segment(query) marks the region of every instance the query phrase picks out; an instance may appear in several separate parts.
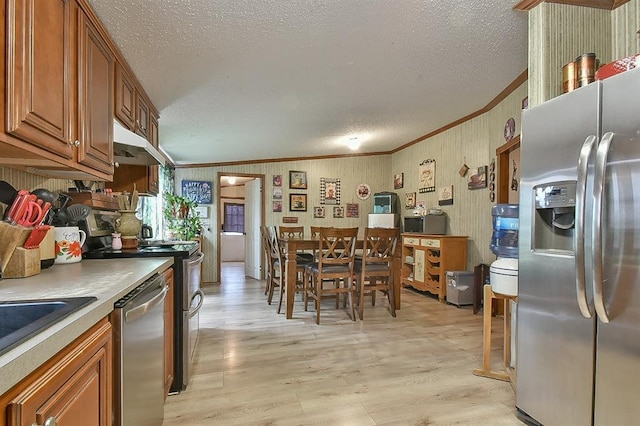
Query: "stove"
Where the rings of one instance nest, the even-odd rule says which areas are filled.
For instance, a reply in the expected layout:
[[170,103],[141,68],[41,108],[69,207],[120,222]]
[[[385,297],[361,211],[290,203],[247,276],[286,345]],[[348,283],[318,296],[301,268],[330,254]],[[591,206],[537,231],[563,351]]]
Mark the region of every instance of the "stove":
[[83,258],[88,259],[101,259],[124,258],[147,257],[168,257],[187,258],[199,251],[199,245],[197,241],[183,242],[161,241],[140,241],[138,248],[117,250],[110,248],[110,242],[105,241],[103,244],[86,244],[89,246],[83,254]]

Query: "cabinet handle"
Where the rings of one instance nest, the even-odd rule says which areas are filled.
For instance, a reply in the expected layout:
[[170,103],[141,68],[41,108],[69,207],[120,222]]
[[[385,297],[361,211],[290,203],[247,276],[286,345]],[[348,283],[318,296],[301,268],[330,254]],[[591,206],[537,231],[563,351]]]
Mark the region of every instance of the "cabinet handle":
[[52,416],[52,417],[47,418],[44,423],[43,426],[57,426],[57,422],[55,417]]
[[78,140],[77,140],[74,142],[74,146],[77,147],[81,146],[80,145],[80,141]]

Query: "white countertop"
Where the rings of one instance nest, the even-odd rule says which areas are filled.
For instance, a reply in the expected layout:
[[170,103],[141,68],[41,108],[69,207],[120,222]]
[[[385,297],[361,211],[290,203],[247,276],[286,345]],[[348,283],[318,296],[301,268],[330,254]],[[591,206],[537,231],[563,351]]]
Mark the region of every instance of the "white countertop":
[[5,392],[107,315],[113,310],[114,302],[156,273],[166,270],[173,264],[173,258],[134,258],[95,260],[86,260],[73,264],[56,264],[37,275],[21,279],[8,279],[0,280],[0,301],[43,299],[63,297],[96,296],[97,300],[63,319],[15,348],[0,356],[0,395]]

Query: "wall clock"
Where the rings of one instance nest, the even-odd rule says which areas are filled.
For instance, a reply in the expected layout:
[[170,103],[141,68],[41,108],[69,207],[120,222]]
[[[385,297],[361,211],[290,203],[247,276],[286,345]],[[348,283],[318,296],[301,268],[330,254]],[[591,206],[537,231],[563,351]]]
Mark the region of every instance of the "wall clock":
[[357,197],[362,200],[366,200],[370,197],[371,191],[369,185],[364,183],[359,185],[358,186],[356,190]]

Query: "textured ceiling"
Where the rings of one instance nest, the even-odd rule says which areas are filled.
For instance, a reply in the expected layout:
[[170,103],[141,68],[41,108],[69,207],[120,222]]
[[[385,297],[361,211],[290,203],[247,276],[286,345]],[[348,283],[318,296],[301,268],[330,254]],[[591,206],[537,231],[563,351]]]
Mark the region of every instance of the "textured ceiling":
[[178,164],[210,163],[343,154],[354,152],[339,142],[357,133],[362,144],[358,152],[389,151],[484,107],[527,68],[527,14],[511,10],[516,0],[89,0],[160,113],[160,146]]

